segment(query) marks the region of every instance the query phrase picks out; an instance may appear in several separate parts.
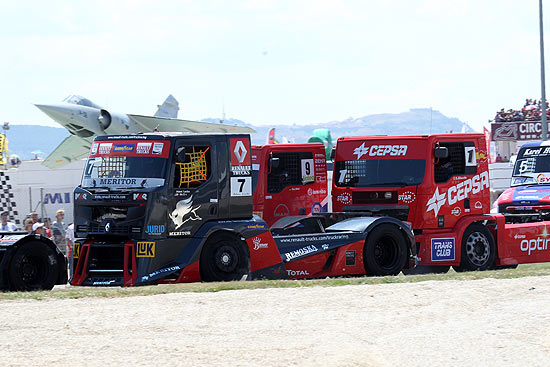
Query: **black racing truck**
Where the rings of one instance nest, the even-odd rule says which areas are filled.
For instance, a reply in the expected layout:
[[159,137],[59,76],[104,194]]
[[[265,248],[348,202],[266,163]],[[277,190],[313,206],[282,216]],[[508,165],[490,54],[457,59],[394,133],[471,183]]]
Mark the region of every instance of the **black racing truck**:
[[[71,284],[77,286],[125,286],[202,281],[219,281],[249,279],[291,279],[346,275],[390,275],[415,265],[416,257],[413,234],[406,224],[394,218],[347,218],[345,214],[323,213],[281,219],[269,229],[264,220],[252,213],[253,186],[250,137],[244,134],[189,135],[165,133],[153,133],[122,136],[98,136],[92,144],[81,183],[74,191],[75,243]],[[270,167],[279,164],[274,157],[267,162]],[[288,175],[281,174],[281,181]]]
[[57,284],[66,284],[68,279],[66,258],[52,241],[45,237],[24,232],[0,232],[0,290],[5,291],[23,291],[50,290]]

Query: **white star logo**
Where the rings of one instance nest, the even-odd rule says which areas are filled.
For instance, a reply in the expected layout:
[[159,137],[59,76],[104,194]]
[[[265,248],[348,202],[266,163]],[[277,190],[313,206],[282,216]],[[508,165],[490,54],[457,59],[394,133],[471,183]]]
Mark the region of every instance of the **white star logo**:
[[354,153],[353,154],[357,155],[357,160],[358,160],[364,155],[368,153],[368,147],[365,147],[365,143],[363,141],[362,145],[354,149]]
[[428,206],[427,211],[434,210],[434,215],[437,216],[440,209],[446,201],[446,193],[440,194],[439,193],[438,188],[437,186],[433,196],[431,197],[427,203]]

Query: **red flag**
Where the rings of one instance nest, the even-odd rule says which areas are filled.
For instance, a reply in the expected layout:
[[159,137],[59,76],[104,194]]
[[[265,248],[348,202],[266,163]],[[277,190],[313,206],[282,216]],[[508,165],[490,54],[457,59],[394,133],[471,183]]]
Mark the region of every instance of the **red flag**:
[[269,130],[267,140],[267,144],[275,144],[279,143],[275,140],[275,128],[273,128]]

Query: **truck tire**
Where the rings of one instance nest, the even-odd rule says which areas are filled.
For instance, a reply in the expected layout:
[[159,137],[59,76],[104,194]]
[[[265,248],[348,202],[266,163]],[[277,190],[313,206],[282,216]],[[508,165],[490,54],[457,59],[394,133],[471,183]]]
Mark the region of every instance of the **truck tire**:
[[249,272],[250,262],[248,251],[245,243],[234,236],[227,234],[216,235],[209,239],[202,250],[200,261],[200,267],[201,279],[204,281],[227,281],[240,280]]
[[45,243],[38,241],[30,241],[21,245],[17,250],[9,265],[9,279],[12,290],[21,291],[50,290],[53,288],[59,275],[60,266],[56,252]]
[[403,274],[406,275],[432,274],[440,274],[449,272],[450,266],[423,265],[419,265],[412,269],[403,269]]
[[366,239],[363,253],[365,270],[367,275],[381,276],[392,275],[396,275],[401,272],[407,261],[408,253],[405,239],[403,235],[395,225],[387,224],[381,224],[374,228]]
[[460,266],[452,266],[458,272],[479,270],[480,271],[487,270],[493,267],[496,255],[494,239],[490,231],[483,225],[479,223],[472,223],[466,230],[463,235],[461,243],[461,261]]

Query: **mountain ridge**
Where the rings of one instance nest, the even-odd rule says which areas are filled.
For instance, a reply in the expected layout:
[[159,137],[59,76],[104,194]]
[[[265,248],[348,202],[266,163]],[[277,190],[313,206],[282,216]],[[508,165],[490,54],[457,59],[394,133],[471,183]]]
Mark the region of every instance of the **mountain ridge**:
[[[457,118],[448,117],[438,111],[427,108],[412,108],[408,111],[394,114],[390,113],[374,114],[356,118],[350,117],[340,121],[331,121],[322,123],[305,125],[297,124],[290,125],[274,124],[270,126],[266,125],[254,125],[235,118],[224,119],[223,123],[228,124],[252,127],[258,132],[251,134],[252,143],[258,145],[265,144],[268,131],[274,127],[279,138],[284,136],[293,139],[296,143],[306,142],[315,128],[329,128],[334,140],[342,136],[395,135],[409,135],[452,132],[460,132],[465,125],[467,132],[474,132],[472,128]],[[18,154],[24,161],[34,157],[33,151],[41,151],[40,158],[46,158],[70,133],[62,127],[53,127],[37,125],[12,125],[6,132],[9,143],[9,154]],[[205,118],[199,121],[219,123],[220,118]]]

